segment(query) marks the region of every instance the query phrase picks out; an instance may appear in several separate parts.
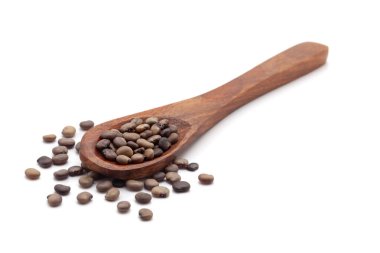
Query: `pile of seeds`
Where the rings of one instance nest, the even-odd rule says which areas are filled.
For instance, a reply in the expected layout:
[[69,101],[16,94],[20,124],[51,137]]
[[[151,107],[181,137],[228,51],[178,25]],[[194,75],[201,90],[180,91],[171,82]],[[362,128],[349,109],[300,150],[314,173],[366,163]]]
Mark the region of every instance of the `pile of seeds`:
[[[64,181],[71,177],[78,177],[79,186],[83,189],[88,189],[96,185],[96,191],[104,195],[104,200],[114,202],[119,200],[122,188],[131,192],[135,192],[134,197],[134,201],[140,205],[146,205],[150,203],[153,198],[168,198],[170,194],[170,189],[160,183],[165,182],[171,186],[173,192],[180,193],[188,192],[191,186],[187,181],[183,181],[179,173],[180,170],[196,171],[200,166],[196,163],[189,163],[187,159],[181,158],[177,158],[164,169],[148,178],[141,180],[126,180],[107,178],[97,172],[91,171],[79,165],[72,166],[66,169],[58,169],[53,174],[55,181]],[[154,117],[146,118],[145,122],[139,119],[135,119],[122,126],[123,130],[109,130],[108,134],[101,135],[108,137],[98,141],[109,141],[108,145],[101,150],[103,151],[107,149],[117,153],[120,148],[129,148],[127,138],[132,134],[139,135],[135,143],[145,143],[137,140],[142,139],[154,144],[153,148],[146,148],[140,145],[137,149],[144,149],[144,161],[147,160],[145,152],[150,149],[161,149],[163,153],[173,144],[178,140],[177,128],[169,123],[166,119],[160,120]],[[58,140],[58,146],[52,148],[52,156],[42,156],[37,159],[38,165],[44,169],[48,169],[54,165],[61,166],[67,163],[69,158],[68,153],[74,146],[79,153],[80,147],[80,142],[76,143],[73,138],[76,133],[76,128],[72,126],[65,126],[62,131],[62,138]],[[51,188],[55,191],[47,196],[47,203],[52,207],[57,207],[61,205],[63,201],[63,197],[70,194],[71,186],[60,183]],[[80,191],[76,197],[78,204],[85,205],[91,202],[94,198],[93,194],[87,191]],[[131,202],[127,200],[121,200],[115,205],[119,213],[127,213],[131,207]],[[25,177],[33,181],[39,179],[41,175],[40,171],[34,168],[29,168],[25,170]],[[141,208],[138,212],[140,219],[144,221],[152,220],[153,212],[147,208]],[[214,178],[211,174],[200,174],[198,177],[200,183],[205,185],[213,183]],[[121,136],[116,136],[112,138],[110,132],[115,133],[119,132],[127,143],[125,146],[115,144],[115,139]],[[53,134],[43,135],[43,141],[47,143],[54,143],[58,137]],[[81,130],[85,131],[93,127],[94,123],[91,121],[84,121],[80,123]],[[151,129],[140,130],[136,130],[142,125],[149,125]],[[130,158],[133,162],[133,155],[142,154],[131,149],[133,153]],[[160,137],[155,137],[158,141],[150,142],[149,139],[155,135]],[[169,141],[169,144],[160,144],[161,140]],[[112,146],[118,147],[115,152],[112,148]],[[160,131],[154,126],[160,127]]]
[[174,144],[178,141],[179,136],[177,130],[178,130],[176,125],[170,123],[168,119],[159,119],[156,117],[150,117],[144,120],[140,118],[135,118],[121,126],[120,129],[113,129],[102,132],[99,140],[96,145],[96,147],[103,155],[107,160],[116,162],[120,164],[140,163],[151,160],[162,155],[166,151]]

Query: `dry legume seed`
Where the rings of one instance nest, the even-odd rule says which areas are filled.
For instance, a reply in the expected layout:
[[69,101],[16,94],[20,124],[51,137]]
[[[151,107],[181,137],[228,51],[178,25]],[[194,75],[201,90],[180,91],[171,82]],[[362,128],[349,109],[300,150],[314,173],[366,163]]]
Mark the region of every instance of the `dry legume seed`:
[[145,122],[147,124],[152,125],[157,123],[159,119],[156,117],[150,117],[146,119]]
[[77,200],[79,204],[87,204],[92,200],[93,196],[91,193],[87,192],[82,192],[77,195]]
[[147,159],[145,160],[150,160],[154,159],[154,150],[150,148],[146,149],[144,152],[144,157]]
[[173,131],[169,128],[164,128],[166,129],[161,130],[160,135],[164,137],[169,137],[169,136],[172,132]]
[[144,156],[142,154],[136,153],[138,154],[134,154],[131,158],[132,162],[135,163],[142,163],[144,160]]
[[80,150],[80,146],[81,142],[78,142],[75,146],[76,151],[79,152]]
[[183,158],[176,158],[173,163],[178,165],[180,169],[181,168],[185,168],[187,167],[189,162],[188,161],[187,159]]
[[139,217],[142,219],[140,220],[147,221],[151,220],[153,216],[153,212],[149,209],[145,208],[143,208],[139,210]]
[[169,172],[167,173],[166,174],[166,180],[170,183],[172,184],[173,183],[181,180],[181,176],[176,172]]
[[134,142],[138,140],[140,137],[141,136],[137,133],[126,132],[123,134],[123,138],[124,137],[126,141],[134,141]]
[[137,133],[141,133],[145,131],[146,130],[150,129],[150,125],[148,124],[142,124],[138,125],[135,129],[135,130]]
[[102,150],[103,149],[108,148],[111,142],[109,139],[103,139],[99,141],[98,141],[96,145],[96,147],[98,150]]
[[116,160],[117,155],[116,152],[111,149],[107,148],[105,149],[104,150],[103,148],[102,153],[106,159],[112,161]]
[[164,137],[160,138],[160,139],[158,144],[160,148],[164,151],[168,150],[171,146],[171,144],[168,139],[169,138]]
[[120,164],[125,164],[125,165],[131,162],[132,160],[127,156],[123,155],[119,155],[116,157],[116,161]]
[[159,126],[161,130],[167,128],[169,125],[169,120],[167,119],[162,119],[158,122],[158,126]]
[[131,205],[130,202],[126,201],[120,201],[119,203],[118,201],[117,208],[120,213],[124,213],[128,212],[128,209],[129,211]]
[[178,142],[179,135],[176,133],[171,133],[169,137],[168,138],[169,142],[172,144],[174,144]]
[[39,178],[40,177],[40,173],[37,169],[31,168],[29,168],[25,170],[25,175],[28,179],[35,180]]
[[145,189],[150,190],[155,187],[159,185],[159,183],[154,179],[147,179],[144,181],[144,185]]
[[74,176],[78,176],[83,174],[84,172],[83,168],[80,166],[72,166],[68,169],[69,175],[69,176],[73,177]]
[[136,127],[136,124],[132,122],[129,122],[125,124],[120,127],[120,131],[123,132],[133,132]]
[[75,127],[71,126],[65,126],[62,131],[62,135],[67,138],[71,138],[75,136],[76,131]]
[[103,139],[107,139],[112,140],[116,137],[117,137],[117,132],[111,130],[107,130],[103,132],[102,132],[100,137]]
[[154,135],[150,137],[147,139],[148,141],[154,144],[158,144],[159,141],[161,137],[160,135]]
[[178,172],[179,168],[178,165],[174,164],[171,164],[165,168],[165,172]]
[[105,199],[108,201],[115,201],[119,198],[120,192],[117,188],[112,188],[108,190],[105,196]]
[[136,142],[140,147],[149,148],[153,148],[154,146],[154,144],[146,140],[141,138],[142,139],[138,139]]
[[68,178],[69,174],[68,170],[66,169],[62,169],[60,170],[59,170],[55,172],[54,171],[54,176],[56,180],[64,180]]
[[161,156],[163,154],[163,150],[157,147],[156,147],[152,150],[154,150],[154,156],[155,158]]
[[131,191],[141,191],[143,189],[144,185],[144,183],[140,181],[134,180],[128,180],[126,183],[126,188]]
[[81,129],[84,130],[88,130],[94,126],[94,122],[90,120],[86,120],[86,121],[79,122],[81,123],[79,124]]
[[97,191],[102,193],[106,192],[113,187],[112,182],[109,180],[105,180],[103,181],[99,181],[101,182],[97,183],[96,187]]
[[135,125],[139,125],[143,123],[143,120],[140,118],[135,118],[131,120],[131,122],[137,124]]
[[51,194],[47,196],[47,200],[48,204],[52,207],[56,207],[60,205],[61,205],[62,201],[62,196],[56,193],[52,193],[54,194]]
[[198,170],[199,166],[198,163],[190,163],[189,165],[188,163],[187,170],[191,171],[195,171]]
[[160,198],[164,198],[168,197],[170,192],[168,188],[163,186],[157,186],[153,188],[152,188],[151,192],[152,192],[153,197]]
[[144,192],[140,192],[135,195],[135,197],[136,201],[141,204],[146,204],[150,202],[152,198],[153,197],[149,194]]
[[79,177],[79,183],[82,188],[89,188],[93,185],[94,181],[95,180],[91,177],[86,175]]
[[172,133],[176,133],[178,131],[178,127],[177,126],[173,124],[169,124],[169,128],[171,129]]
[[75,140],[70,138],[62,138],[58,140],[58,144],[61,146],[65,146],[69,149],[73,148],[75,144]]
[[47,168],[51,167],[51,166],[53,162],[51,158],[46,156],[42,156],[37,159],[37,161],[38,165],[42,168]]
[[146,130],[140,134],[141,138],[146,139],[147,139],[153,135],[153,132],[152,131],[148,129],[149,130]]
[[178,193],[181,193],[186,192],[190,190],[190,184],[188,182],[184,181],[177,181],[172,184],[173,190]]
[[69,194],[69,193],[71,189],[70,187],[62,184],[57,184],[54,186],[54,190],[59,194],[64,196]]
[[132,141],[128,141],[127,143],[127,147],[128,146],[132,149],[134,150],[135,149],[139,148],[139,145],[136,143]]
[[126,146],[127,142],[123,137],[116,137],[113,139],[113,143],[116,148],[118,148],[122,146]]
[[157,124],[155,124],[151,126],[150,130],[152,131],[153,135],[158,135],[160,133],[161,129]]
[[153,175],[153,177],[156,181],[161,182],[165,179],[165,173],[163,172],[157,172],[157,173]]
[[59,155],[55,155],[52,157],[52,161],[54,165],[62,165],[67,163],[68,159],[68,155],[66,154],[57,154]]
[[133,155],[133,150],[128,146],[124,146],[119,148],[118,148],[116,152],[117,155],[124,155],[130,157]]
[[145,150],[145,148],[141,147],[139,148],[134,150],[135,155],[136,153],[143,154],[144,154]]
[[121,188],[125,186],[126,183],[125,180],[115,178],[115,179],[112,180],[112,185],[117,188]]
[[42,137],[44,142],[49,143],[54,142],[56,139],[56,135],[54,134],[48,134],[46,135],[45,135]]
[[52,149],[52,153],[55,155],[62,154],[67,154],[68,152],[68,151],[67,147],[63,146],[57,146]]
[[201,184],[208,185],[208,184],[212,184],[214,180],[214,176],[209,174],[207,174],[203,173],[199,175],[198,178]]

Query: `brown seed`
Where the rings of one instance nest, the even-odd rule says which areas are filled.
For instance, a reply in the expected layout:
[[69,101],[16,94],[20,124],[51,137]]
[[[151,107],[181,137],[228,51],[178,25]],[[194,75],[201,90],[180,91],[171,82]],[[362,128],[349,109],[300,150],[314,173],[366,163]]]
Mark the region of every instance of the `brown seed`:
[[69,175],[69,176],[73,177],[74,176],[78,176],[83,174],[84,172],[83,168],[80,166],[72,166],[68,169]]
[[140,220],[147,221],[151,220],[153,216],[153,212],[149,209],[145,208],[143,208],[139,210],[139,217],[142,219]]
[[178,127],[177,126],[173,124],[169,124],[169,127],[173,133],[176,133],[178,131]]
[[195,171],[198,170],[199,166],[197,163],[190,163],[189,165],[188,163],[187,170],[191,171]]
[[185,168],[187,167],[189,162],[188,161],[187,159],[183,158],[176,158],[173,162],[173,163],[178,165],[180,169],[181,168]]
[[190,190],[190,184],[188,182],[184,181],[177,181],[172,184],[172,187],[175,192],[180,193],[186,192]]
[[164,128],[166,129],[161,130],[160,135],[164,137],[169,137],[172,132],[173,131],[169,128]]
[[86,175],[79,177],[79,183],[82,188],[89,188],[93,185],[94,181],[95,180],[91,177],[87,175]]
[[51,166],[53,162],[51,158],[46,156],[42,156],[37,159],[37,161],[38,165],[42,168],[47,168],[51,167]]
[[64,196],[69,194],[69,193],[71,189],[70,187],[62,184],[57,184],[54,186],[54,190],[59,194]]
[[145,148],[141,147],[139,148],[134,150],[134,153],[144,154],[145,150]]
[[106,148],[108,148],[111,143],[112,142],[108,139],[101,139],[103,140],[99,140],[96,145],[96,147],[98,150],[102,150]]
[[106,192],[113,187],[112,182],[109,180],[104,180],[97,183],[96,187],[97,191],[102,193]]
[[178,142],[179,136],[177,133],[171,133],[168,138],[169,142],[172,144],[174,144]]
[[47,143],[50,143],[55,141],[56,139],[56,135],[54,134],[48,134],[43,136],[43,141]]
[[150,148],[146,149],[144,152],[144,157],[147,159],[145,160],[150,160],[154,159],[154,150]]
[[209,174],[208,174],[203,173],[199,175],[198,178],[201,184],[207,185],[212,184],[214,180],[214,176]]
[[169,125],[169,120],[167,119],[162,119],[158,122],[158,126],[159,126],[161,130],[167,128]]
[[142,124],[138,125],[135,129],[135,130],[137,133],[141,133],[145,131],[146,130],[150,129],[150,125],[148,124]]
[[160,135],[154,135],[152,136],[147,139],[148,141],[157,145],[161,137]]
[[136,124],[132,122],[129,122],[125,124],[120,127],[120,131],[124,133],[125,132],[133,132],[135,130],[136,126]]
[[68,159],[69,158],[67,154],[57,154],[59,155],[55,155],[52,157],[52,161],[54,165],[62,165],[67,163]]
[[143,123],[143,120],[140,118],[135,118],[131,120],[131,122],[137,124],[135,125],[139,125]]
[[58,140],[58,144],[61,146],[65,146],[69,149],[73,148],[75,144],[75,140],[71,138],[62,138]]
[[157,147],[156,147],[152,150],[154,150],[154,157],[158,157],[162,155],[163,154],[163,150]]
[[131,162],[132,161],[128,156],[122,155],[118,155],[116,158],[117,163],[126,165],[127,164]]
[[131,158],[131,159],[133,163],[142,163],[144,160],[144,155],[137,153],[138,154],[134,154]]
[[139,146],[137,143],[136,143],[132,141],[128,141],[127,143],[127,147],[128,146],[132,149],[134,150],[140,147]]
[[37,169],[31,168],[29,168],[25,170],[25,175],[28,179],[35,180],[39,178],[40,177],[40,173]]
[[62,154],[67,154],[68,152],[68,151],[67,147],[63,146],[57,146],[52,149],[52,153],[55,155]]
[[64,127],[62,131],[62,135],[67,138],[71,138],[75,136],[76,130],[76,128],[72,126],[68,126]]
[[90,120],[86,120],[86,121],[79,122],[81,123],[79,124],[81,129],[84,130],[88,130],[94,126],[94,122]]
[[135,195],[135,197],[136,201],[141,204],[146,204],[150,202],[152,198],[153,197],[149,194],[144,192],[140,192]]
[[136,180],[127,180],[126,183],[126,188],[131,191],[141,191],[143,189],[144,185],[144,183],[140,181]]
[[117,155],[124,155],[130,157],[133,155],[133,150],[128,146],[123,146],[119,148],[118,148],[116,152]]
[[154,179],[147,179],[144,181],[144,185],[145,189],[150,190],[155,187],[159,185],[159,183]]
[[117,155],[116,152],[111,149],[107,148],[105,149],[104,150],[103,148],[102,153],[106,159],[112,161],[116,160]]
[[82,192],[77,195],[77,200],[79,204],[87,204],[92,200],[93,196],[91,193],[84,191],[86,192]]
[[141,138],[146,139],[147,139],[153,135],[153,132],[152,131],[148,129],[149,130],[146,130],[140,134]]
[[103,139],[107,139],[112,140],[119,135],[118,134],[116,131],[111,130],[107,130],[103,132],[102,132],[100,137]]
[[176,172],[169,172],[167,173],[166,174],[166,180],[170,183],[172,184],[173,183],[181,180],[181,176]]
[[109,189],[106,193],[105,198],[107,201],[116,201],[119,197],[120,193],[119,189],[115,188],[113,188]]
[[80,146],[81,142],[78,142],[75,146],[76,151],[79,152],[80,150]]
[[123,138],[124,137],[126,141],[131,141],[136,142],[140,137],[141,136],[137,133],[126,132],[123,134]]
[[150,117],[146,119],[145,122],[147,124],[152,125],[157,123],[159,119],[156,117]]
[[163,172],[158,172],[154,174],[153,177],[156,181],[161,182],[165,179],[165,173]]
[[149,142],[150,141],[148,141],[144,139],[138,139],[136,143],[141,147],[148,148],[153,148],[154,146],[154,144]]
[[117,208],[120,213],[124,213],[128,212],[128,209],[129,211],[131,205],[130,202],[126,201],[120,201],[119,203],[118,201]]
[[62,201],[62,196],[56,193],[54,193],[47,196],[47,198],[48,204],[52,207],[56,207],[60,205],[61,205]]
[[113,139],[113,143],[116,148],[118,148],[122,146],[126,146],[127,142],[123,137],[116,137]]
[[62,169],[60,170],[59,170],[55,172],[54,171],[54,176],[56,180],[64,180],[68,178],[69,174],[68,170],[66,169]]
[[151,126],[150,130],[152,131],[153,135],[158,135],[160,133],[161,129],[157,124],[155,124]]
[[157,186],[153,188],[152,188],[151,192],[152,192],[153,197],[160,198],[164,198],[168,197],[170,192],[168,188],[163,186]]
[[165,172],[178,172],[179,168],[178,165],[174,164],[171,164],[165,168]]
[[160,139],[158,144],[160,148],[164,151],[168,150],[171,146],[171,144],[168,139],[169,138],[164,137],[160,138]]

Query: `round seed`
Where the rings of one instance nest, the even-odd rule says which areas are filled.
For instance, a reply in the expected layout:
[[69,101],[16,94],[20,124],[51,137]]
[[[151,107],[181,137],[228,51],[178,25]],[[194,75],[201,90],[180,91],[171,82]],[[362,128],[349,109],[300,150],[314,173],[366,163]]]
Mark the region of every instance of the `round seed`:
[[160,138],[160,139],[158,144],[160,148],[164,151],[168,150],[171,146],[171,144],[168,139],[169,138],[164,137]]
[[51,167],[52,163],[53,163],[51,158],[46,156],[42,156],[38,158],[37,161],[38,165],[42,168],[47,168]]
[[177,181],[172,184],[173,190],[178,193],[181,193],[186,192],[190,190],[190,184],[188,182],[184,181]]
[[62,154],[67,154],[68,152],[68,151],[67,147],[63,146],[57,146],[52,149],[52,153],[55,155]]
[[158,126],[159,126],[161,130],[167,128],[169,125],[169,120],[167,119],[162,119],[158,122]]
[[159,183],[154,179],[147,179],[144,181],[144,185],[145,189],[150,190],[155,187],[159,185]]
[[128,146],[132,149],[134,150],[135,149],[139,148],[139,145],[136,143],[132,141],[128,141],[127,143],[127,147]]
[[169,128],[171,129],[172,133],[176,133],[178,131],[178,127],[177,126],[173,124],[169,124]]
[[99,141],[98,141],[96,145],[96,147],[98,150],[102,150],[103,149],[108,148],[111,143],[111,141],[107,139],[103,139]]
[[209,174],[203,174],[205,173],[201,174],[198,177],[199,180],[201,184],[208,185],[208,184],[212,184],[214,180],[214,176]]
[[195,171],[198,170],[199,166],[198,163],[191,163],[187,166],[187,170],[191,171]]
[[123,146],[119,148],[118,148],[116,152],[117,155],[124,155],[130,157],[133,155],[133,150],[128,146]]
[[54,134],[48,134],[46,135],[45,135],[42,137],[44,142],[49,143],[54,142],[56,139],[56,135]]
[[126,188],[131,191],[141,191],[143,189],[144,185],[144,183],[140,181],[134,180],[128,180],[126,183]]
[[102,193],[106,192],[113,187],[112,182],[109,180],[104,180],[97,183],[96,187],[97,191]]
[[161,182],[165,179],[165,173],[163,172],[158,172],[154,174],[153,177],[156,181]]
[[165,172],[178,172],[179,168],[178,165],[174,164],[171,164],[165,168]]
[[29,168],[25,170],[25,175],[28,179],[35,180],[39,178],[40,177],[40,173],[37,169],[31,168]]
[[150,129],[150,125],[148,124],[142,124],[138,125],[135,129],[135,130],[137,133],[141,133],[145,131],[146,130]]
[[159,141],[161,137],[160,135],[154,135],[150,137],[147,139],[148,141],[154,144],[158,144]]
[[123,137],[116,137],[113,139],[113,143],[116,148],[118,148],[122,146],[126,146],[127,142]]
[[94,126],[94,122],[90,120],[86,120],[86,121],[79,122],[81,123],[79,124],[81,129],[84,130],[88,130]]
[[143,120],[140,118],[135,118],[131,120],[131,122],[137,124],[135,125],[139,125],[143,123]]
[[169,183],[173,183],[181,180],[181,176],[176,172],[170,172],[166,173],[166,179]]
[[120,131],[123,132],[133,132],[136,127],[136,124],[132,122],[129,122],[125,124],[120,127]]
[[158,135],[160,133],[161,129],[158,125],[159,124],[155,124],[151,126],[150,130],[152,131],[153,135]]
[[162,155],[163,154],[163,150],[157,147],[156,147],[152,150],[154,150],[154,157],[158,157]]
[[62,196],[56,193],[52,193],[54,194],[51,194],[47,196],[47,200],[48,204],[52,207],[56,207],[60,205],[61,205],[62,201]]
[[103,132],[102,132],[100,137],[103,139],[107,139],[112,140],[119,135],[118,134],[116,131],[111,130],[107,130]]
[[57,184],[54,186],[54,190],[59,194],[64,196],[69,194],[69,193],[71,189],[70,187],[62,184]]
[[125,186],[126,183],[125,180],[119,179],[113,179],[112,181],[112,185],[117,188],[121,188]]
[[62,135],[67,138],[71,138],[75,136],[76,130],[76,128],[72,126],[68,126],[64,127],[62,131]]
[[127,164],[131,162],[132,160],[127,156],[123,155],[119,155],[116,157],[116,161],[120,164]]
[[187,167],[189,162],[188,161],[187,159],[183,158],[176,158],[173,163],[178,165],[180,169],[181,168],[185,168]]
[[119,197],[120,193],[119,189],[115,188],[112,188],[108,190],[105,196],[105,199],[108,201],[116,201]]
[[126,201],[120,201],[119,203],[118,201],[117,208],[120,213],[125,213],[129,211],[131,205],[130,202]]
[[77,200],[79,204],[87,204],[92,200],[93,196],[91,193],[87,192],[82,192],[77,195]]
[[139,138],[141,139],[138,139],[136,143],[141,147],[148,148],[153,148],[154,146],[154,144],[149,142],[149,141]]
[[163,186],[157,186],[153,188],[152,188],[151,192],[152,192],[153,197],[160,198],[164,198],[168,197],[170,192],[168,188]]
[[57,154],[59,155],[55,155],[52,157],[52,161],[54,165],[62,165],[67,163],[68,159],[69,158],[67,154]]
[[69,174],[68,170],[66,169],[62,169],[60,170],[59,170],[55,172],[54,171],[54,176],[56,180],[64,180],[68,178]]
[[178,142],[179,136],[177,133],[171,133],[168,138],[169,142],[172,144],[174,144]]
[[76,151],[79,152],[80,150],[80,146],[81,142],[78,142],[75,146]]
[[152,131],[148,129],[149,130],[146,130],[140,134],[141,138],[146,139],[147,139],[153,135],[153,132]]
[[135,163],[142,163],[144,160],[144,156],[142,154],[136,153],[138,154],[134,154],[131,158],[132,162]]
[[104,150],[103,148],[102,153],[106,159],[112,161],[116,160],[117,155],[116,152],[111,149],[107,148],[105,149]]
[[79,183],[82,188],[89,188],[93,185],[94,181],[95,180],[91,177],[86,175],[79,177]]
[[84,172],[83,168],[80,166],[71,166],[68,170],[69,176],[73,177],[74,176],[78,176],[83,174]]
[[144,154],[145,150],[145,148],[141,147],[139,148],[134,150],[134,153]]
[[138,140],[140,137],[141,136],[137,133],[125,132],[123,135],[124,139],[127,141],[134,141],[134,142]]
[[150,117],[146,119],[145,122],[147,124],[152,125],[157,123],[159,119],[156,117]]
[[135,197],[136,201],[141,204],[146,204],[150,202],[152,198],[153,197],[149,194],[144,192],[140,192],[135,195]]
[[146,149],[144,152],[144,157],[147,159],[145,160],[150,160],[154,159],[154,150],[150,148]]
[[58,144],[61,146],[65,146],[69,149],[73,148],[75,144],[75,140],[70,138],[62,138],[58,140]]
[[169,136],[172,132],[173,131],[169,128],[164,128],[166,129],[161,130],[160,135],[164,137],[169,137]]
[[145,208],[143,208],[139,210],[139,217],[142,219],[140,220],[147,221],[151,220],[153,216],[153,212],[149,209]]

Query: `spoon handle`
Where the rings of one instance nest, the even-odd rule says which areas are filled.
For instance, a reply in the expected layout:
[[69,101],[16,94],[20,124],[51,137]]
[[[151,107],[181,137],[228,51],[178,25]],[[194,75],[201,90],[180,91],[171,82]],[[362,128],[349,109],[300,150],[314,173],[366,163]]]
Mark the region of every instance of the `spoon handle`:
[[[323,65],[326,61],[328,51],[328,47],[324,45],[311,42],[305,42],[292,47],[273,57],[231,81],[213,90],[192,99],[174,104],[177,108],[178,116],[187,121],[194,126],[198,126],[197,133],[198,136],[202,134],[233,111],[258,97],[298,78],[314,70]],[[178,107],[183,107],[180,111]]]

